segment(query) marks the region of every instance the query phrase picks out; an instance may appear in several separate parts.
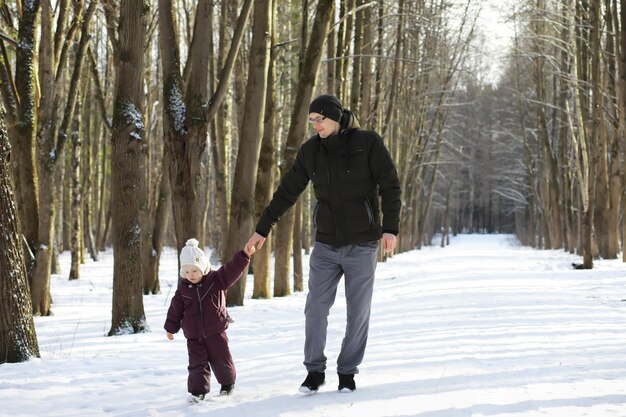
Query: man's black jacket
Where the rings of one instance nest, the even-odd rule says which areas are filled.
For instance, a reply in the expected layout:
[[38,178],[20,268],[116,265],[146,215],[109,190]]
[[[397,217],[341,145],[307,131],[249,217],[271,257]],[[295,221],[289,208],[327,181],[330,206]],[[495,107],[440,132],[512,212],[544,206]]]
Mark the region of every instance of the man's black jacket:
[[[296,201],[311,180],[317,201],[313,216],[317,241],[335,246],[360,243],[381,239],[383,232],[397,235],[399,230],[400,196],[400,186],[396,168],[380,136],[376,132],[355,128],[358,124],[350,112],[345,111],[341,132],[324,139],[315,134],[301,146],[293,166],[283,178],[271,201],[264,211],[256,226],[256,232],[265,237],[269,234],[271,228]],[[382,208],[382,225],[380,213]]]

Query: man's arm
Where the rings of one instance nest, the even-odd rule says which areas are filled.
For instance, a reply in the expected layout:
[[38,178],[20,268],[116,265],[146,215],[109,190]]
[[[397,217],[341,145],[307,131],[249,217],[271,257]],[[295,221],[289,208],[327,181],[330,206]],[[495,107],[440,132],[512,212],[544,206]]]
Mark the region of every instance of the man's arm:
[[251,237],[248,243],[260,248],[274,225],[287,210],[295,204],[299,196],[306,188],[310,179],[304,164],[304,154],[303,147],[301,147],[295,160],[294,164],[282,179],[278,188],[273,195],[272,199],[268,205],[264,210],[256,226],[255,232]]
[[376,137],[369,156],[370,160],[370,168],[379,187],[379,193],[381,197],[381,208],[383,215],[383,221],[382,225],[384,234],[390,234],[395,237],[399,231],[400,214],[401,204],[401,193],[400,184],[396,167],[388,151],[379,135],[375,133]]

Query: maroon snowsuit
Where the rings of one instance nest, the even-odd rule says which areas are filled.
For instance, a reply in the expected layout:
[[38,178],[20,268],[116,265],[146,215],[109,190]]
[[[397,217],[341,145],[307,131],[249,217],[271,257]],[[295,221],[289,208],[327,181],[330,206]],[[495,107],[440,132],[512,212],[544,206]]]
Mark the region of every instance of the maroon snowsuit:
[[178,332],[181,328],[186,339],[189,359],[188,391],[194,395],[205,394],[210,391],[211,368],[218,382],[223,385],[234,384],[236,377],[236,372],[228,344],[228,339],[226,332],[229,322],[229,317],[226,308],[226,290],[232,286],[239,278],[249,263],[249,259],[244,251],[238,251],[231,260],[215,271],[211,270],[197,284],[193,284],[184,278],[179,285],[169,307],[164,327],[166,331],[173,334]]

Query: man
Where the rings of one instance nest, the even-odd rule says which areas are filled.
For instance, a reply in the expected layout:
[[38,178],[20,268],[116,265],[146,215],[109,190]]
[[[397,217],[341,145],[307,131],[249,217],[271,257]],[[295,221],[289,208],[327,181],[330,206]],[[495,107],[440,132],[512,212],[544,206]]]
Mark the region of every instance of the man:
[[[329,311],[333,303],[341,276],[345,276],[345,292],[347,307],[347,326],[337,364],[340,391],[354,391],[356,387],[354,377],[363,358],[367,341],[378,245],[380,238],[386,253],[393,252],[399,227],[400,187],[396,168],[380,136],[375,132],[361,129],[350,111],[345,109],[337,98],[331,95],[320,95],[309,106],[309,119],[317,133],[301,146],[293,166],[284,177],[258,222],[255,233],[249,238],[248,245],[261,247],[274,224],[296,201],[311,180],[317,201],[313,216],[316,233],[316,241],[310,257],[309,288],[305,309],[305,332],[304,365],[309,373],[300,388],[300,392],[316,392],[325,382],[326,357],[324,351],[326,340]],[[382,224],[379,212],[382,208]]]

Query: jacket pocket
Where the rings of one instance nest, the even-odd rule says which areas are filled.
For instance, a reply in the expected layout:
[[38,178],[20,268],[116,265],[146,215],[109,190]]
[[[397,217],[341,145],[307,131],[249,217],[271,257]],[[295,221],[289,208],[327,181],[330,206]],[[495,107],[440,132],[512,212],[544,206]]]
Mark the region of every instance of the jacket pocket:
[[370,203],[366,198],[364,201],[365,208],[367,213],[368,219],[370,225],[374,225],[375,221],[373,211]]
[[335,221],[331,209],[329,205],[325,203],[318,203],[314,215],[314,224],[316,228],[317,232],[324,234],[335,234]]

